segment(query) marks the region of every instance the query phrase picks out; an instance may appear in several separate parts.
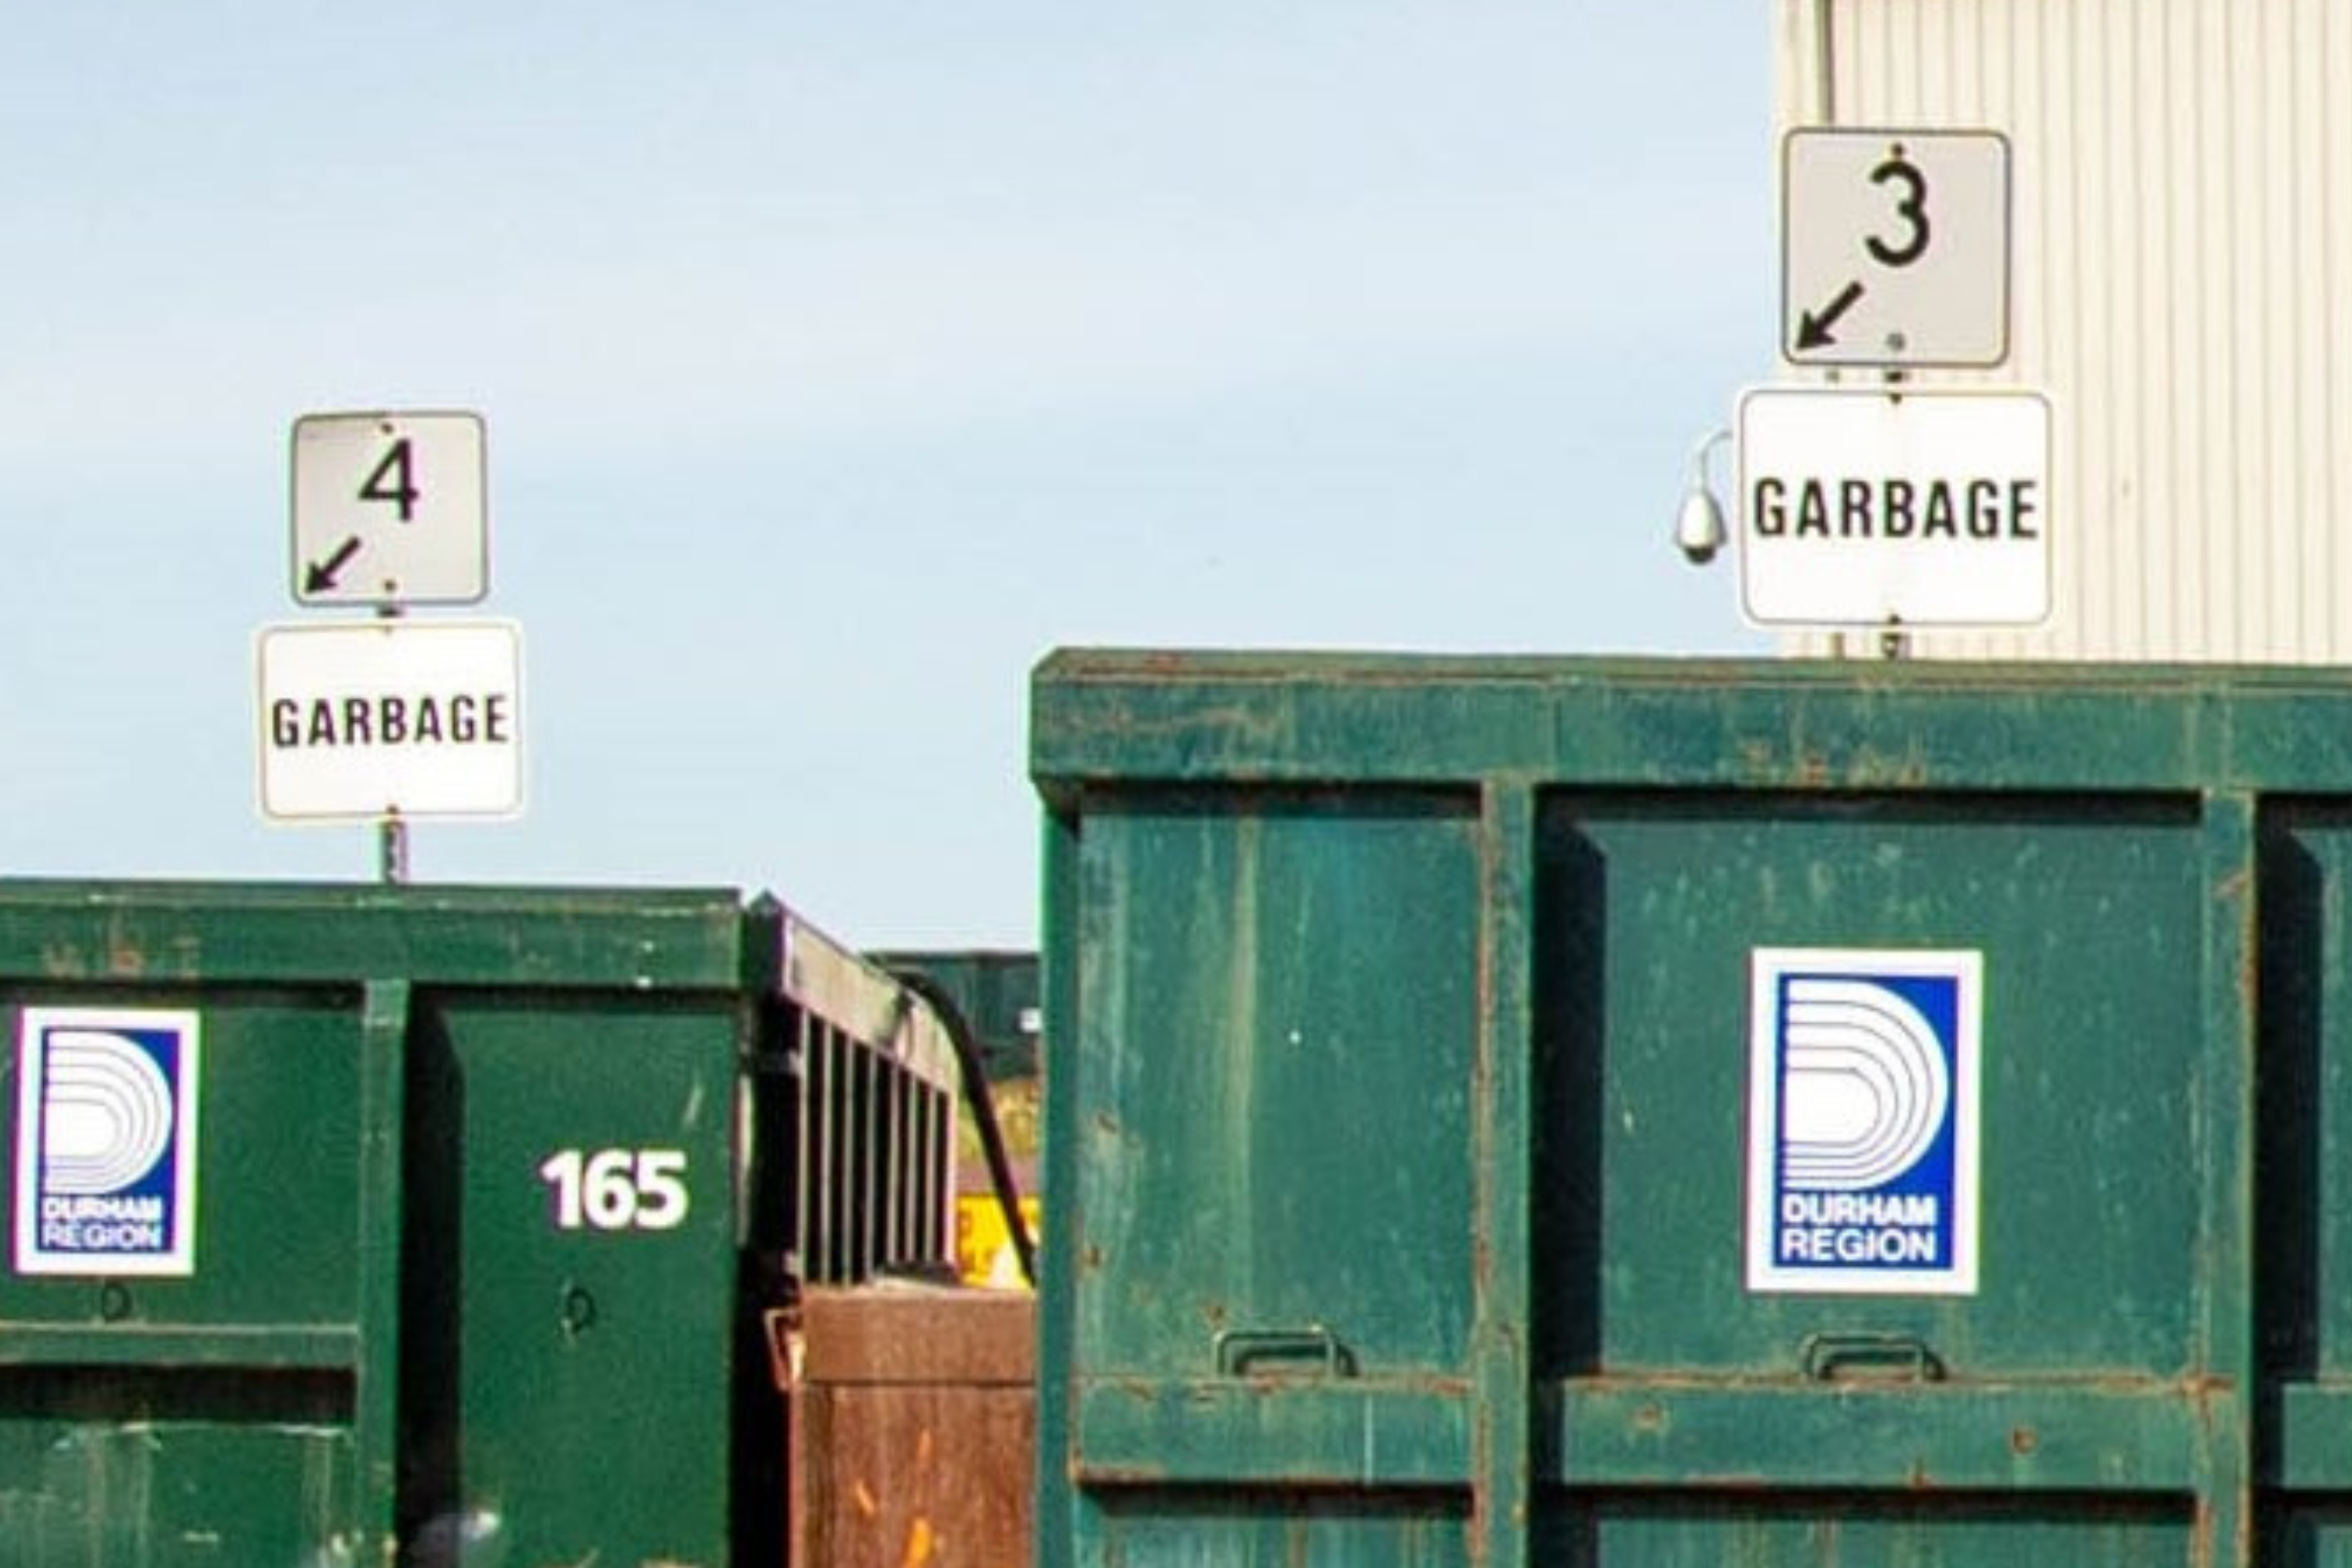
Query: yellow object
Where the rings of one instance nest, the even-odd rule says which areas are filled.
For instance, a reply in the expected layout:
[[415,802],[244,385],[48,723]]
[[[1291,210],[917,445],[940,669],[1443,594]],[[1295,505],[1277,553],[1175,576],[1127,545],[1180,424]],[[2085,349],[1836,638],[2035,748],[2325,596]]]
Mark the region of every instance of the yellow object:
[[[960,1279],[967,1285],[997,1289],[1027,1289],[1000,1203],[992,1194],[961,1194],[957,1200],[956,1258]],[[1032,1240],[1039,1236],[1043,1205],[1034,1195],[1020,1198],[1018,1205]]]

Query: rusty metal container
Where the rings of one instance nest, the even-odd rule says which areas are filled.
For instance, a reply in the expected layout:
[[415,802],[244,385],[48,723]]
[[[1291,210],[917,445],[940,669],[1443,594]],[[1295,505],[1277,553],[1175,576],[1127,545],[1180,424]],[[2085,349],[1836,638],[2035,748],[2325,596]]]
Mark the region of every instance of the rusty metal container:
[[1023,1294],[882,1287],[809,1291],[787,1342],[785,1375],[792,1414],[793,1563],[814,1568],[1025,1568],[1031,1559],[1034,1414],[1034,1298]]

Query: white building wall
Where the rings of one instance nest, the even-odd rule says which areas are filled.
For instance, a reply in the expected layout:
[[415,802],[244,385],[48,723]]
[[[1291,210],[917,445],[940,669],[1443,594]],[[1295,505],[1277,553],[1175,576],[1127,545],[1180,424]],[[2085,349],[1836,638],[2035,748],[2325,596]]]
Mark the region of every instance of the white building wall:
[[[1916,372],[1916,381],[2032,385],[2049,394],[2055,423],[2052,503],[2056,607],[2046,626],[2019,632],[1919,635],[1912,646],[1920,656],[2338,662],[2352,655],[2352,4],[2345,0],[1780,0],[1777,107],[1781,126],[1992,127],[2011,138],[2014,255],[2011,363],[1994,373]],[[1782,369],[1786,382],[1822,379],[1823,372]]]

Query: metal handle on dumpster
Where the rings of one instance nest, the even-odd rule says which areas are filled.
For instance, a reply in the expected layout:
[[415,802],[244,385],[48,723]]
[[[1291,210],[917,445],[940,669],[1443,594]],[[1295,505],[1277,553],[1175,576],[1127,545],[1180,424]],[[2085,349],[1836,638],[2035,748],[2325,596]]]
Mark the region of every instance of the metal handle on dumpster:
[[1900,1378],[1917,1383],[1940,1381],[1946,1373],[1942,1362],[1923,1339],[1915,1334],[1897,1332],[1822,1332],[1808,1335],[1801,1346],[1801,1363],[1805,1377],[1819,1382],[1835,1381],[1843,1372],[1859,1371],[1891,1380]]
[[1317,1322],[1295,1328],[1240,1328],[1219,1331],[1213,1340],[1216,1375],[1223,1377],[1241,1377],[1253,1363],[1277,1362],[1287,1363],[1316,1363],[1325,1376],[1338,1378],[1354,1374],[1355,1359],[1332,1329]]

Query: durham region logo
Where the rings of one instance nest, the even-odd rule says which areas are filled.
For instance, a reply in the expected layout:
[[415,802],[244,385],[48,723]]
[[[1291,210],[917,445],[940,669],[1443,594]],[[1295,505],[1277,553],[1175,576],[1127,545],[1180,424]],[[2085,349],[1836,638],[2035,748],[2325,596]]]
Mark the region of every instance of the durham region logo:
[[1752,953],[1747,1281],[1753,1291],[1969,1295],[1977,1289],[1979,1047],[1983,964],[1979,952],[1759,949]]
[[14,1260],[16,1272],[24,1275],[185,1276],[194,1271],[198,1018],[190,1012],[29,1007],[23,1011],[19,1037]]

